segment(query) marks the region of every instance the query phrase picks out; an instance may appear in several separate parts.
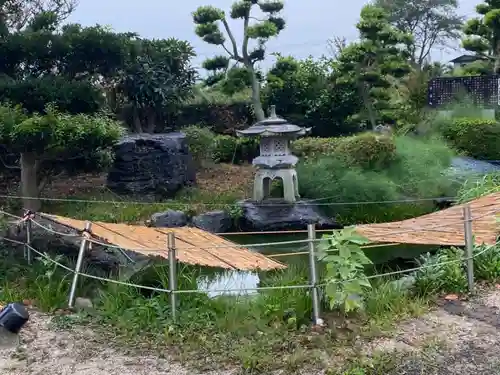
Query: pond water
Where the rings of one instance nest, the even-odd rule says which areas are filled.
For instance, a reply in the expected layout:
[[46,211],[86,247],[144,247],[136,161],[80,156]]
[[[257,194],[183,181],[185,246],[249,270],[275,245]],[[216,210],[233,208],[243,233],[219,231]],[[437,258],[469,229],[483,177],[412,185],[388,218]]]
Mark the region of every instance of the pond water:
[[[247,234],[230,235],[226,236],[225,238],[238,244],[247,245],[250,250],[256,251],[266,255],[271,255],[307,251],[307,243],[283,244],[260,246],[252,246],[252,244],[269,243],[278,243],[282,242],[307,239],[306,234],[252,235]],[[367,249],[366,254],[373,262],[376,268],[399,268],[407,266],[407,264],[424,253],[437,250],[437,246],[407,245],[398,245],[396,246],[384,246]],[[249,293],[243,290],[248,289],[256,288],[260,281],[258,273],[235,271],[228,271],[219,275],[216,279],[209,282],[200,282],[200,289],[205,290],[212,296],[220,295],[221,293],[230,294],[242,294]],[[277,258],[278,261],[291,265],[296,265],[307,266],[308,262],[308,255],[297,255],[295,256],[286,256]]]

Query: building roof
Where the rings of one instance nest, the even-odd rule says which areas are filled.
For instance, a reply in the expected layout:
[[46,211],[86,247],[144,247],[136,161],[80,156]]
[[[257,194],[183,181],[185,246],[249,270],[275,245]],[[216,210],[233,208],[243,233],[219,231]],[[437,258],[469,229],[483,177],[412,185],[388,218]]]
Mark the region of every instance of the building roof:
[[491,58],[485,56],[471,55],[464,55],[466,54],[459,56],[451,60],[450,59],[450,63],[463,63],[472,62],[480,60],[487,60]]

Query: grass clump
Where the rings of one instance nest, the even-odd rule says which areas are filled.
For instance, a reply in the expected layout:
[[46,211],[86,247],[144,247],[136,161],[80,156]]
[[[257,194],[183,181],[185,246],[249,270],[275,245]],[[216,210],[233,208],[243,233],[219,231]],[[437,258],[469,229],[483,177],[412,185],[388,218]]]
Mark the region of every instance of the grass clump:
[[500,191],[500,173],[490,173],[478,178],[469,179],[462,185],[457,194],[457,203],[460,204],[468,202],[473,200],[490,194],[495,193]]

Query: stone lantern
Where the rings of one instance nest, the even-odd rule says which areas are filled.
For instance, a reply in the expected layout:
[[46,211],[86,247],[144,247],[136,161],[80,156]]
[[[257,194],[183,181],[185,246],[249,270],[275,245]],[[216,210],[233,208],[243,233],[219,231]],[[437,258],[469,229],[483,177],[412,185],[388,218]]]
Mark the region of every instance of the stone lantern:
[[297,174],[295,168],[298,158],[291,153],[291,141],[310,132],[311,128],[304,128],[288,123],[285,119],[281,118],[276,115],[275,106],[271,106],[271,112],[268,118],[251,126],[247,130],[236,131],[239,137],[260,137],[260,155],[253,160],[252,164],[258,168],[254,179],[253,198],[254,201],[261,202],[270,196],[271,184],[274,179],[281,179],[283,183],[283,199],[288,202],[293,203],[299,199]]

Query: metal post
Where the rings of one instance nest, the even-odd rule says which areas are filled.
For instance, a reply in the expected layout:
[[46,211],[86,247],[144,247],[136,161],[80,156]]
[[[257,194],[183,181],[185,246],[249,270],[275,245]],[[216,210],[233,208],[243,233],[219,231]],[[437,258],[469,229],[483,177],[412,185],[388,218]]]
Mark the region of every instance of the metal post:
[[25,223],[26,227],[26,235],[25,256],[26,260],[27,258],[27,262],[30,266],[31,265],[32,261],[32,253],[31,249],[32,239],[32,223],[30,218],[28,218]]
[[308,242],[309,254],[309,263],[310,279],[312,300],[313,316],[313,321],[314,325],[321,324],[320,314],[320,310],[319,297],[317,285],[317,271],[316,266],[315,245],[316,233],[314,224],[308,224],[308,236],[309,244]]
[[176,258],[175,235],[173,232],[169,232],[167,239],[168,254],[169,266],[169,279],[170,299],[171,308],[172,314],[172,318],[176,320],[177,310],[176,312],[177,307],[176,296],[175,292],[177,289],[177,262]]
[[74,306],[76,289],[77,285],[78,279],[83,261],[83,258],[87,247],[88,241],[86,234],[90,232],[92,223],[86,222],[84,231],[80,246],[74,274],[72,283],[69,296],[68,306],[71,308]]
[[465,205],[463,209],[464,220],[464,224],[465,242],[467,262],[466,261],[467,271],[467,276],[469,291],[471,294],[474,290],[474,271],[473,248],[474,248],[473,239],[472,218],[470,205]]

